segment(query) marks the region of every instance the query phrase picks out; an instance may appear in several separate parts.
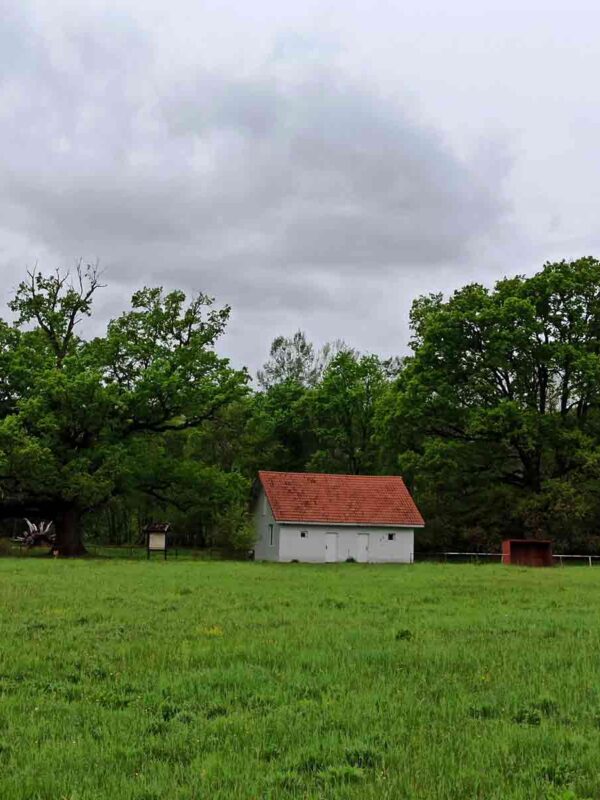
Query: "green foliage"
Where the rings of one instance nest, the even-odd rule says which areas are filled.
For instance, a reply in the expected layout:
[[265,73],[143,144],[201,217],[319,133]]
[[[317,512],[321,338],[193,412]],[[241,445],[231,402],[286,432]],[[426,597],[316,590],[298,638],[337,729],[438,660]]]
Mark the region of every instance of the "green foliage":
[[246,370],[235,370],[214,349],[228,322],[229,307],[219,308],[204,294],[188,299],[183,292],[144,287],[133,295],[130,308],[109,323],[105,333],[90,341],[79,336],[79,324],[93,312],[93,298],[101,286],[97,269],[78,266],[73,275],[30,273],[10,303],[14,321],[0,321],[0,517],[51,516],[61,528],[61,549],[74,552],[81,548],[80,525],[96,540],[128,541],[151,519],[169,519],[188,546],[216,542],[245,551],[248,532],[243,516],[258,469],[404,475],[425,515],[428,528],[418,538],[418,548],[496,548],[501,537],[527,535],[555,538],[558,549],[600,552],[600,263],[590,257],[576,261],[547,264],[536,276],[501,279],[492,290],[476,283],[462,288],[446,299],[437,293],[415,300],[411,313],[413,355],[402,360],[359,354],[338,341],[317,349],[302,332],[274,339],[269,359],[259,374],[260,391],[250,391]]
[[341,352],[332,361],[326,370],[322,380],[309,398],[309,407],[318,448],[309,462],[309,467],[323,471],[365,474],[377,472],[378,464],[378,450],[374,436],[375,408],[384,391],[387,378],[384,366],[376,355],[360,356],[350,352]]
[[463,537],[496,542],[501,535],[548,535],[568,547],[596,532],[600,513],[597,485],[599,449],[600,353],[600,263],[589,257],[578,261],[548,264],[535,277],[504,279],[491,291],[475,283],[457,291],[446,302],[438,294],[416,300],[411,313],[414,355],[405,362],[403,372],[387,392],[379,412],[378,427],[388,469],[398,468],[409,475],[430,524],[429,535],[458,541]]
[[255,396],[252,411],[252,423],[256,432],[260,431],[263,456],[261,467],[296,471],[312,470],[349,473],[377,472],[379,466],[379,450],[374,435],[376,406],[389,379],[391,364],[382,362],[374,355],[362,356],[338,344],[338,352],[330,357],[318,380],[310,382],[289,378],[272,384],[263,392]]
[[255,396],[252,409],[254,429],[262,441],[263,468],[302,471],[306,468],[315,449],[316,443],[314,428],[310,414],[310,401],[312,391],[291,380],[274,385],[265,392]]
[[18,330],[31,322],[36,327],[59,366],[68,354],[75,353],[78,339],[75,335],[75,327],[83,317],[91,315],[93,295],[100,286],[98,269],[91,266],[84,268],[80,262],[76,268],[75,280],[72,280],[69,273],[61,273],[58,269],[54,274],[45,275],[37,270],[28,273],[28,279],[20,283],[13,299],[9,303],[9,307],[16,315],[16,323]]
[[176,291],[165,294],[158,288],[141,290],[132,296],[132,310],[109,323],[106,337],[92,341],[89,348],[92,362],[101,365],[103,376],[115,393],[128,432],[146,432],[155,433],[192,428],[209,419],[222,407],[238,397],[246,382],[247,374],[230,369],[227,360],[217,356],[213,348],[216,341],[224,331],[230,312],[228,307],[216,310],[212,308],[212,299],[200,294],[187,304],[184,292]]
[[600,797],[598,762],[600,705],[599,618],[589,611],[600,603],[600,585],[596,569],[521,570],[493,565],[292,565],[185,560],[166,561],[0,559],[0,797],[4,800],[77,797],[81,800],[278,798],[465,800],[583,799]]
[[238,506],[234,506],[217,516],[212,543],[243,555],[253,549],[256,539],[256,529],[244,503]]
[[10,307],[17,317],[13,324],[0,324],[0,514],[18,516],[28,513],[50,515],[59,528],[59,549],[67,555],[81,551],[79,517],[111,503],[115,497],[149,491],[166,507],[207,488],[205,482],[222,483],[217,465],[207,470],[197,457],[186,461],[188,432],[210,423],[221,410],[246,394],[247,373],[234,370],[214,350],[214,344],[224,330],[230,309],[213,309],[212,300],[201,294],[188,302],[183,292],[164,293],[159,287],[135,292],[129,310],[108,324],[106,335],[87,341],[77,336],[76,327],[83,316],[91,315],[93,295],[100,285],[96,270],[77,268],[74,276],[33,273],[19,287]]

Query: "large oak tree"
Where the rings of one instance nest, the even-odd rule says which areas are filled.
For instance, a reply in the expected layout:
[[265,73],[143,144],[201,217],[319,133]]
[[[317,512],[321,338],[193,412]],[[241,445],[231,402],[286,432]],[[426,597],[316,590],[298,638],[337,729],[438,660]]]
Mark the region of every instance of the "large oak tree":
[[493,536],[522,534],[551,535],[563,540],[578,531],[594,532],[598,525],[598,465],[600,461],[600,263],[591,257],[573,261],[547,264],[537,275],[500,280],[492,290],[478,284],[467,285],[445,300],[440,294],[420,298],[414,303],[411,318],[414,355],[407,359],[401,376],[389,392],[380,412],[381,441],[391,468],[398,467],[411,474],[433,530],[450,526],[472,539],[479,532]]
[[225,329],[230,308],[214,308],[212,299],[201,294],[188,301],[182,291],[163,292],[160,288],[144,288],[133,295],[130,309],[109,323],[104,335],[86,340],[79,330],[83,318],[91,315],[93,299],[101,285],[98,270],[79,266],[71,273],[46,274],[35,270],[19,286],[10,306],[15,319],[0,322],[0,513],[3,517],[38,514],[52,519],[56,526],[58,551],[62,556],[82,553],[81,515],[102,506],[119,494],[136,490],[153,492],[167,501],[172,495],[167,476],[173,475],[182,494],[182,477],[195,472],[167,462],[170,453],[182,449],[166,446],[168,439],[205,424],[246,392],[247,373],[234,370],[214,350],[215,342]]

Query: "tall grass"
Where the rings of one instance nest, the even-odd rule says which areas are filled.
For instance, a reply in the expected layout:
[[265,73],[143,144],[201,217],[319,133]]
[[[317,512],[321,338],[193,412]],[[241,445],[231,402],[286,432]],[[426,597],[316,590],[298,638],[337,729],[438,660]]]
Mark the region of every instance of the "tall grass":
[[420,800],[482,798],[571,800],[600,797],[600,570],[529,570],[496,566],[441,565],[375,566],[345,564],[321,566],[220,562],[5,559],[0,562],[0,799],[5,800],[142,800],[208,798],[412,798]]

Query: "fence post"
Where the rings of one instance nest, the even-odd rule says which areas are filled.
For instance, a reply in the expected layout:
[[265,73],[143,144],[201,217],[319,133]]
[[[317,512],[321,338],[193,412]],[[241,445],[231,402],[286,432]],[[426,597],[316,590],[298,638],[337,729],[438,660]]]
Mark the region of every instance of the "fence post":
[[588,556],[589,564],[590,568],[592,565],[592,557],[590,556]]
[[559,562],[561,567],[563,566],[563,562],[562,555],[559,555]]

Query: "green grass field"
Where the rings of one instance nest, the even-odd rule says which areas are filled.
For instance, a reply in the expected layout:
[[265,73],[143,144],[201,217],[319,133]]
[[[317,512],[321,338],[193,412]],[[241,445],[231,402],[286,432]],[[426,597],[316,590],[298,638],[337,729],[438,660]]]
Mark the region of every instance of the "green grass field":
[[77,562],[8,558],[0,560],[0,799],[5,800],[190,800],[194,798],[385,798],[401,799],[540,798],[569,800],[600,797],[600,570],[585,568],[534,570],[496,566],[442,565],[387,566],[343,565],[318,566],[223,562],[91,560]]

